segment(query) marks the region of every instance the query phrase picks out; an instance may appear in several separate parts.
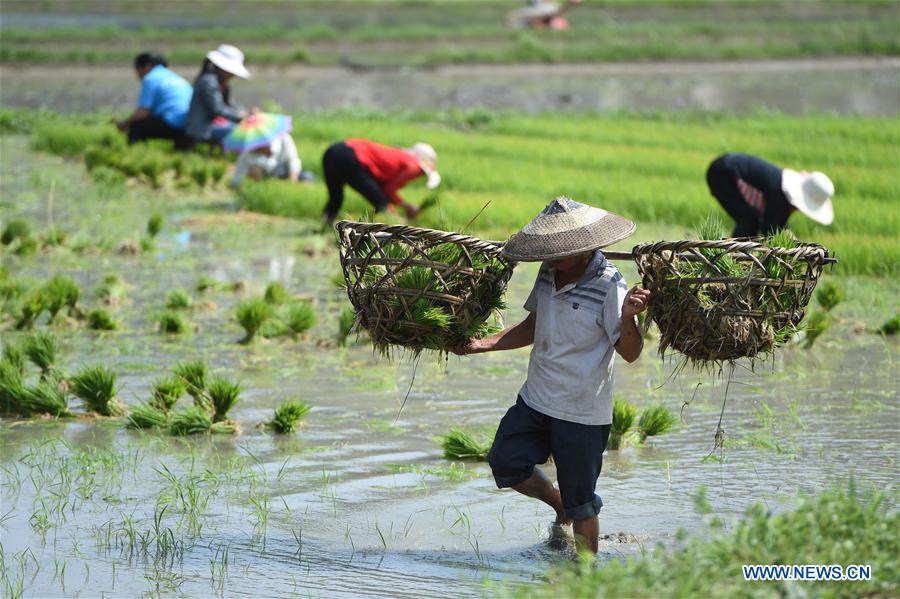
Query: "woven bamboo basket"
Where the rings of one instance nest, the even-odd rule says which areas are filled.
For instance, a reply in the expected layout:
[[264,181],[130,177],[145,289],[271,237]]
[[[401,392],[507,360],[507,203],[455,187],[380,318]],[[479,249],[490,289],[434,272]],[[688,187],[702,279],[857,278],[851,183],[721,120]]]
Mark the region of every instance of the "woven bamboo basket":
[[790,248],[768,247],[756,239],[725,239],[706,241],[666,241],[635,246],[632,253],[645,287],[653,291],[647,312],[660,330],[659,354],[664,355],[669,348],[676,350],[695,363],[703,364],[732,362],[740,358],[755,358],[770,352],[790,339],[803,318],[805,309],[825,265],[836,262],[822,245],[800,242]]
[[366,330],[377,349],[387,353],[391,346],[400,346],[416,353],[426,349],[444,352],[475,337],[483,336],[498,329],[490,324],[503,306],[503,296],[514,265],[500,255],[500,244],[457,233],[402,225],[341,221],[336,224],[340,245],[340,258],[348,296],[357,314],[357,325]]

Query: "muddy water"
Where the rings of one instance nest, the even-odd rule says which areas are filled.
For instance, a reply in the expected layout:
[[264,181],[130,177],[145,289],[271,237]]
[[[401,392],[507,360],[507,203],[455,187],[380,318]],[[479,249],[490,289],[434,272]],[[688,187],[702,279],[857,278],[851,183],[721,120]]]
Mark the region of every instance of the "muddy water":
[[[501,108],[534,112],[552,110],[706,110],[744,113],[765,109],[800,115],[809,111],[891,117],[900,111],[900,58],[851,58],[816,60],[539,65],[450,66],[427,69],[363,69],[253,66],[254,79],[236,84],[235,95],[248,105],[272,101],[292,112],[354,107],[394,110]],[[132,71],[125,65],[118,69],[107,66],[20,66],[5,64],[0,70],[4,85],[0,89],[0,106],[43,106],[63,111],[125,110],[134,103],[138,89]],[[175,69],[192,81],[195,66],[185,64]]]
[[[24,258],[2,257],[13,272],[35,277],[63,271],[83,284],[85,305],[97,305],[91,293],[104,274],[117,273],[129,284],[128,301],[114,310],[124,330],[103,336],[60,328],[65,371],[99,360],[118,369],[125,403],[147,400],[152,382],[180,359],[205,356],[214,370],[244,381],[245,396],[232,412],[243,428],[241,436],[185,439],[130,431],[110,422],[2,422],[2,560],[13,588],[20,577],[26,596],[133,596],[146,592],[166,595],[365,596],[404,597],[478,596],[487,580],[534,585],[550,565],[572,557],[546,545],[549,511],[531,500],[495,488],[485,465],[476,463],[450,470],[434,438],[455,424],[494,426],[515,397],[527,364],[527,350],[443,362],[424,355],[417,366],[377,359],[364,341],[339,349],[330,346],[343,297],[327,280],[337,271],[336,254],[327,242],[309,235],[308,225],[274,219],[248,219],[229,213],[224,192],[154,194],[139,188],[104,197],[85,179],[80,166],[29,152],[23,139],[0,138],[2,154],[27,156],[28,160],[2,162],[0,181],[5,213],[27,216],[41,231],[52,196],[54,222],[75,237],[115,243],[139,236],[151,211],[162,211],[168,219],[155,251],[139,257],[61,252]],[[812,492],[853,475],[862,487],[895,488],[900,417],[895,343],[838,330],[814,350],[787,349],[755,373],[739,368],[731,385],[723,423],[729,443],[723,454],[711,452],[725,388],[720,377],[687,373],[669,378],[675,365],[656,359],[652,341],[638,364],[618,363],[617,394],[642,406],[658,400],[677,412],[686,401],[683,424],[649,446],[608,453],[600,480],[604,561],[638,554],[658,543],[671,544],[679,527],[703,535],[703,518],[695,512],[693,497],[704,486],[715,513],[731,523],[752,502],[763,501],[774,511],[785,508],[798,491]],[[261,291],[271,277],[282,278],[292,292],[314,298],[320,323],[308,339],[237,345],[241,331],[231,318],[236,301]],[[199,329],[184,339],[166,339],[153,331],[153,318],[172,287],[192,288],[201,273],[249,284],[245,293],[213,292],[189,316]],[[279,400],[299,396],[315,406],[298,435],[278,438],[257,427]],[[524,266],[513,276],[507,321],[516,321],[536,271]],[[400,406],[415,371],[415,384],[401,413]],[[627,279],[635,279],[634,268],[622,264]]]

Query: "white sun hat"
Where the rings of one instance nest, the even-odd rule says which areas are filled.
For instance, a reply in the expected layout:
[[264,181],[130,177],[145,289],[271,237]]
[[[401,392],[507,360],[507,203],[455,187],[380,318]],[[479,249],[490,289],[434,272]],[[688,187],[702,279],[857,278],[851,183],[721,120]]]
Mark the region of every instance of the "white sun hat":
[[637,229],[634,223],[623,217],[608,211],[580,203],[562,195],[546,206],[543,211],[505,243],[501,253],[510,260],[521,262],[553,260],[605,247],[629,236]]
[[406,150],[418,161],[421,168],[427,177],[426,187],[429,189],[434,189],[440,185],[442,179],[436,169],[437,159],[437,155],[435,149],[429,144],[420,142],[415,144]]
[[784,169],[782,175],[782,189],[789,203],[810,218],[819,223],[826,225],[832,224],[834,217],[834,211],[831,198],[834,194],[834,186],[831,180],[824,174],[820,172],[802,173],[789,169]]
[[227,72],[244,79],[250,79],[251,75],[244,65],[244,53],[238,48],[234,46],[226,44],[222,44],[215,50],[209,52],[206,56],[214,65]]

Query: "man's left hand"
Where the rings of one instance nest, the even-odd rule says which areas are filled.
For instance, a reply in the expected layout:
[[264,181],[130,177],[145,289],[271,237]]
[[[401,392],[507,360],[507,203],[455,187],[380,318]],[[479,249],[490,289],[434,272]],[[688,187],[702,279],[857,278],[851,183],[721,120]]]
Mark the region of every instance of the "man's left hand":
[[635,284],[627,293],[624,299],[622,310],[622,318],[632,318],[645,310],[651,297],[651,292]]

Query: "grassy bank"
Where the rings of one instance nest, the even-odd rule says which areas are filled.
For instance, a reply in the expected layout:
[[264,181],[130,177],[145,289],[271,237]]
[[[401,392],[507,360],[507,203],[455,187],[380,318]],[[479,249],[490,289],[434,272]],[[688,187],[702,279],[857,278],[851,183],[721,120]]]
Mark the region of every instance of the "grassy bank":
[[[508,13],[525,5],[521,2],[235,2],[223,13],[214,2],[166,3],[164,12],[151,4],[127,4],[96,2],[45,3],[5,1],[4,13],[17,16],[4,26],[0,60],[23,62],[128,62],[136,53],[150,48],[163,51],[175,62],[200,62],[207,50],[221,40],[242,46],[251,63],[286,63],[392,65],[430,65],[465,62],[532,62],[694,59],[751,59],[856,55],[897,55],[900,51],[897,29],[898,9],[894,2],[671,2],[604,2],[589,0],[570,13],[571,29],[564,32],[520,32],[506,26]],[[34,10],[46,15],[39,25],[25,25]],[[191,23],[191,27],[173,27],[172,22]]]
[[[760,504],[751,507],[733,531],[725,533],[719,519],[713,519],[710,534],[681,537],[678,550],[668,552],[660,548],[647,557],[621,562],[614,560],[595,569],[587,562],[580,570],[564,569],[556,571],[551,583],[540,587],[520,587],[514,596],[583,598],[608,596],[631,597],[760,597],[802,595],[822,597],[887,597],[896,595],[900,579],[895,558],[900,546],[894,533],[900,522],[900,513],[879,494],[864,496],[852,484],[801,499],[793,510],[776,515]],[[867,565],[871,567],[871,581],[808,581],[752,582],[744,580],[741,566],[779,564]],[[710,509],[701,492],[696,499],[700,512]]]
[[[725,151],[741,151],[761,155],[778,164],[801,170],[823,170],[836,182],[835,225],[824,227],[797,213],[788,224],[801,239],[819,242],[834,250],[841,262],[836,273],[884,276],[896,274],[900,268],[900,215],[895,208],[900,189],[900,159],[896,153],[900,136],[894,120],[827,116],[797,117],[767,114],[741,118],[709,115],[531,115],[491,112],[408,114],[367,114],[358,111],[297,115],[295,137],[305,168],[317,173],[317,183],[297,185],[281,181],[249,182],[237,193],[240,204],[248,210],[281,216],[318,219],[325,201],[320,162],[321,153],[334,141],[350,137],[366,137],[402,147],[420,140],[434,144],[440,156],[440,169],[444,179],[436,204],[418,218],[421,225],[445,229],[461,229],[489,203],[468,231],[485,237],[503,238],[525,223],[553,197],[563,194],[615,211],[639,222],[682,226],[685,235],[712,212],[727,222],[727,217],[709,193],[704,179],[708,163]],[[0,114],[7,131],[33,131],[37,147],[73,156],[101,137],[109,125],[64,126],[61,117],[43,116],[37,125],[21,112]],[[365,218],[370,205],[348,189],[344,217]],[[420,181],[403,192],[407,199],[418,203],[430,196]],[[58,151],[54,139],[65,138]]]

